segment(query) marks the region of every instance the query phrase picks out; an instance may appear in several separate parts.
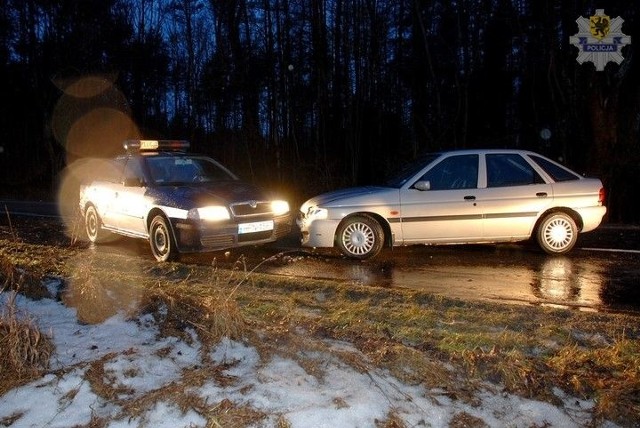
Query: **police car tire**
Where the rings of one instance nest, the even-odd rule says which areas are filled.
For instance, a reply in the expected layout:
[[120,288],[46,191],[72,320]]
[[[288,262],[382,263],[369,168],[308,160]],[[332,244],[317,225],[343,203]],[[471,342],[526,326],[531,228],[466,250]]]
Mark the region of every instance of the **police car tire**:
[[85,228],[85,232],[90,242],[95,243],[101,243],[105,241],[112,234],[102,229],[102,221],[96,209],[93,205],[89,205],[86,210],[84,218]]
[[149,241],[152,253],[156,260],[160,262],[170,261],[176,259],[177,253],[176,243],[171,230],[165,217],[161,215],[156,215],[151,221],[149,229]]

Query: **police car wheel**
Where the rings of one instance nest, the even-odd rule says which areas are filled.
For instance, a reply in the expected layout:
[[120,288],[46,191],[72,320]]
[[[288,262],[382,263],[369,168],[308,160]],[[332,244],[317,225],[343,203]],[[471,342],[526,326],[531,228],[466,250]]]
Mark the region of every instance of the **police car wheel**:
[[90,242],[95,243],[100,243],[105,241],[107,237],[111,235],[110,233],[102,229],[102,222],[97,212],[96,208],[92,204],[86,208],[84,219],[85,225],[85,231],[88,238]]
[[149,240],[152,253],[155,259],[160,262],[170,261],[175,259],[177,255],[176,245],[172,233],[164,216],[160,215],[156,215],[151,222],[149,230]]

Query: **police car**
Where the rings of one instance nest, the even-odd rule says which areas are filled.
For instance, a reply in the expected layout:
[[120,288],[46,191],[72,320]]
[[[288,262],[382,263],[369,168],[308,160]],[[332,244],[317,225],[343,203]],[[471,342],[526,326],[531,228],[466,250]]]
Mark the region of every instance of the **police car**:
[[127,140],[123,144],[126,153],[110,161],[107,168],[91,181],[80,186],[80,207],[88,239],[97,244],[114,234],[149,240],[152,254],[158,262],[175,259],[180,253],[203,252],[273,242],[290,232],[292,221],[287,200],[270,198],[254,186],[239,180],[232,172],[211,158],[201,155],[188,153],[189,142],[172,140]]

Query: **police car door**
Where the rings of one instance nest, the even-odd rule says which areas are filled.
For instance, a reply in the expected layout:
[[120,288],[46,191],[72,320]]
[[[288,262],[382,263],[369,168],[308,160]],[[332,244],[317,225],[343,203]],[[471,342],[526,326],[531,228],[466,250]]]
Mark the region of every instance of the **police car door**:
[[147,188],[145,179],[142,169],[141,160],[136,157],[129,157],[124,168],[121,180],[114,188],[111,218],[111,226],[123,233],[130,235],[143,237],[146,235],[145,216],[148,210],[148,204],[145,196]]

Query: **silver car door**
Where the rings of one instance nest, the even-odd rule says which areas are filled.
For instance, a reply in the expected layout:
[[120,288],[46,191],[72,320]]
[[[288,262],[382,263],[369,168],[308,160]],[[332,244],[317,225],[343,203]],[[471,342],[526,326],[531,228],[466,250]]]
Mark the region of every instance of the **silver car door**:
[[479,156],[475,154],[462,154],[444,158],[411,183],[400,190],[403,243],[474,242],[482,239],[482,215],[475,202],[477,192]]
[[531,235],[534,226],[541,212],[553,203],[553,189],[521,155],[516,153],[495,153],[485,155],[486,177],[486,188],[479,190],[477,201],[478,206],[484,218],[484,229],[483,233],[486,240],[509,240],[526,239]]

